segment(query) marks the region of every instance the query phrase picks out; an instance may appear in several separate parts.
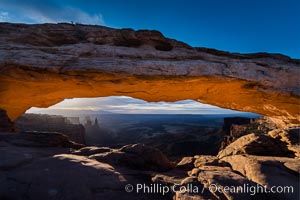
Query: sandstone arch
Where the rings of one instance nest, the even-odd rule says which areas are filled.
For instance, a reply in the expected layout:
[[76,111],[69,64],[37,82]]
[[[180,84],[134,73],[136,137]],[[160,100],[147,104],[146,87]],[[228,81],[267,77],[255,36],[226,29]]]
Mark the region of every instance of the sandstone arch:
[[299,78],[300,61],[281,55],[261,53],[253,54],[235,54],[204,48],[193,48],[183,43],[166,38],[157,31],[135,31],[131,29],[112,29],[108,27],[65,24],[51,24],[33,25],[0,23],[0,108],[6,110],[10,118],[14,119],[31,107],[48,107],[66,98],[93,97],[124,95],[149,101],[174,101],[186,99],[191,99],[225,108],[258,113],[284,121],[289,124],[299,124],[300,119],[299,110],[300,83]]

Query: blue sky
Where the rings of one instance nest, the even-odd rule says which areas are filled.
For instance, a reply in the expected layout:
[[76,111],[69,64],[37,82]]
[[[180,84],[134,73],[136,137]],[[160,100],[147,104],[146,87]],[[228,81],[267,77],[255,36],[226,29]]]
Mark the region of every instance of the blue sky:
[[[74,22],[103,25],[116,28],[153,29],[161,31],[165,36],[185,42],[192,46],[208,47],[233,52],[247,53],[260,52],[280,53],[295,58],[300,58],[300,0],[294,0],[180,0],[99,0],[0,0],[0,21],[31,23],[39,23]],[[106,97],[108,98],[66,100],[58,105],[54,105],[51,109],[101,109],[114,112],[141,113],[186,113],[197,114],[210,112],[217,113],[232,112],[189,100],[172,104],[163,102],[157,103],[148,103],[140,100],[130,99],[123,97]],[[42,111],[37,108],[30,111]]]
[[11,0],[0,0],[0,21],[35,23],[72,21],[90,24],[96,24],[119,28],[150,29],[155,29],[161,31],[165,36],[183,41],[193,46],[198,46],[214,48],[234,52],[248,53],[255,52],[262,52],[281,53],[296,58],[300,58],[300,0],[182,0],[139,0],[83,0]]

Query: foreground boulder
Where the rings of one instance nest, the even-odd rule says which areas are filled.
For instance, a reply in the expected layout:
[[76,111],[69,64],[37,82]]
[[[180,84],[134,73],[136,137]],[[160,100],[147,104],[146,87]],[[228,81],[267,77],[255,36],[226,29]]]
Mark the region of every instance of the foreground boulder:
[[115,168],[108,164],[98,162],[98,161],[81,156],[66,154],[60,154],[52,157],[43,158],[36,160],[31,163],[7,172],[0,174],[0,199],[31,199],[35,200],[42,199],[56,200],[54,199],[73,200],[86,200],[105,199],[109,200],[122,199],[150,199],[161,199],[159,195],[146,194],[126,193],[124,188],[128,183],[133,184],[149,182],[150,180],[150,175],[147,180],[146,175],[139,176],[140,172],[131,170],[124,168],[116,170]]
[[[298,199],[299,190],[298,189],[299,184],[296,180],[297,176],[296,170],[299,165],[299,161],[291,158],[269,157],[251,156],[254,160],[259,158],[263,163],[264,167],[257,167],[260,162],[256,163],[256,167],[247,170],[251,162],[247,162],[244,166],[245,159],[237,159],[243,155],[229,156],[223,159],[213,156],[198,155],[191,159],[190,157],[186,158],[179,162],[178,167],[170,171],[162,173],[156,174],[152,177],[153,182],[171,187],[176,185],[177,190],[171,194],[173,194],[173,199],[178,200],[222,200],[243,199],[248,200],[259,199],[274,199],[279,200],[284,199],[288,200],[293,199]],[[270,186],[291,186],[289,193],[274,193],[270,192]],[[186,173],[181,172],[186,172],[183,166],[190,166],[192,160],[194,163],[194,168]],[[252,190],[258,187],[264,188],[264,184],[266,187],[265,191]],[[223,189],[226,187],[235,188],[230,191]],[[267,163],[272,160],[278,163]],[[184,187],[183,191],[178,189]],[[284,164],[280,165],[280,162],[284,162]],[[269,169],[273,172],[268,172]],[[280,167],[280,169],[275,168]]]
[[294,153],[296,157],[300,158],[300,128],[291,128],[286,130],[276,129],[271,131],[267,134],[270,136],[285,143],[286,143],[288,149]]
[[256,134],[252,133],[241,137],[229,145],[218,153],[218,157],[220,158],[233,155],[243,154],[258,155],[272,156],[295,157],[294,152],[290,151],[285,143],[279,140],[273,138],[267,135],[261,134]]
[[282,157],[255,156],[249,155],[235,155],[233,156],[229,156],[222,158],[223,161],[228,162],[231,166],[233,170],[237,171],[249,179],[261,185],[267,186],[268,189],[270,189],[274,186],[283,187],[293,187],[293,193],[291,188],[290,193],[286,193],[285,195],[287,199],[299,199],[299,188],[300,184],[299,181],[300,161],[297,159]]
[[96,154],[108,152],[112,151],[112,149],[107,147],[100,147],[92,146],[89,146],[82,148],[73,152],[73,154],[77,155],[86,156],[90,156]]
[[[136,170],[136,164],[143,164],[143,169],[154,169],[153,166],[162,168],[163,166],[168,164],[165,157],[156,157],[160,154],[157,150],[138,145],[128,145],[123,150],[131,153],[122,153],[136,155],[135,160],[124,160],[127,162],[114,162],[117,160],[108,160],[113,158],[106,157],[107,162],[100,162],[95,159],[91,159],[86,156],[74,155],[75,154],[85,154],[90,155],[113,151],[118,152],[122,151],[107,148],[91,147],[87,147],[76,150],[70,148],[55,146],[51,146],[35,142],[26,141],[26,144],[20,145],[13,139],[8,137],[12,133],[3,135],[7,135],[6,140],[0,140],[0,200],[19,200],[28,199],[37,200],[41,199],[54,200],[58,199],[67,200],[98,200],[105,199],[109,200],[122,199],[130,199],[134,200],[145,199],[167,199],[159,193],[154,194],[150,193],[135,193],[135,185],[142,184],[151,185],[151,173],[143,170]],[[155,163],[142,163],[138,157],[149,156],[148,153],[152,153],[157,160],[150,160]],[[131,184],[133,188],[133,192],[126,192],[125,187],[127,184]],[[128,161],[132,161],[134,165],[126,165]],[[59,144],[54,139],[55,145]]]
[[113,150],[108,152],[100,153],[89,156],[90,159],[94,159],[102,162],[106,162],[112,165],[117,165],[126,166],[131,168],[143,170],[164,171],[171,169],[173,165],[164,154],[157,149],[147,146],[143,144],[135,144],[133,145],[127,145],[119,149]]
[[28,164],[37,159],[47,157],[53,156],[57,154],[68,154],[72,153],[70,148],[56,147],[41,147],[33,146],[35,147],[25,146],[17,146],[13,144],[4,141],[0,141],[0,171],[9,171],[14,169]]

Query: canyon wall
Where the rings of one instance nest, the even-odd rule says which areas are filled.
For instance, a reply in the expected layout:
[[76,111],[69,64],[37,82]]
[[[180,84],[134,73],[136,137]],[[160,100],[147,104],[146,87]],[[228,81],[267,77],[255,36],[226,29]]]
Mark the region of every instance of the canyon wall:
[[181,42],[166,38],[159,32],[146,30],[135,31],[131,29],[114,29],[101,26],[91,26],[76,24],[45,24],[35,25],[0,23],[0,108],[5,110],[11,119],[15,119],[31,107],[47,107],[57,103],[67,98],[92,97],[98,97],[116,95],[123,95],[150,101],[173,101],[191,99],[225,108],[262,114],[270,117],[283,125],[299,125],[300,118],[299,109],[300,82],[299,77],[300,61],[282,55],[262,53],[250,54],[243,54],[231,53],[204,48],[194,48]]
[[76,143],[85,144],[85,129],[83,125],[79,124],[72,124],[66,117],[55,115],[30,114],[24,114],[15,120],[14,122],[19,131],[24,132],[28,131],[49,132],[55,132],[62,133],[67,136],[68,136],[70,140],[76,142]]

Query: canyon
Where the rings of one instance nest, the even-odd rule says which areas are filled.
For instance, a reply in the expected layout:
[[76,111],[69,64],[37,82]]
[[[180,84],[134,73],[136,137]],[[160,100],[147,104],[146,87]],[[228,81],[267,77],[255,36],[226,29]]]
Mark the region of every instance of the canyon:
[[[217,155],[202,155],[196,154],[192,156],[183,157],[177,161],[171,160],[158,149],[144,144],[129,144],[119,148],[87,146],[71,141],[69,137],[60,133],[52,132],[29,131],[16,133],[12,132],[0,132],[0,199],[62,199],[66,200],[77,199],[143,199],[212,200],[222,199],[226,200],[237,199],[270,199],[299,199],[300,141],[300,133],[298,128],[281,129],[264,117],[254,119],[236,118],[226,118],[222,130],[225,134],[221,148]],[[233,192],[212,189],[211,186],[217,187],[247,187],[251,188],[264,187],[264,191],[258,191],[251,189],[251,191],[241,190]],[[159,189],[154,192],[143,192],[136,189],[142,184],[150,188],[177,188],[173,190],[169,189],[164,195]],[[281,192],[272,191],[274,187],[282,188]],[[127,192],[128,184],[132,187],[132,191]],[[187,190],[179,190],[178,188],[187,188]],[[165,141],[155,141],[159,144]]]

